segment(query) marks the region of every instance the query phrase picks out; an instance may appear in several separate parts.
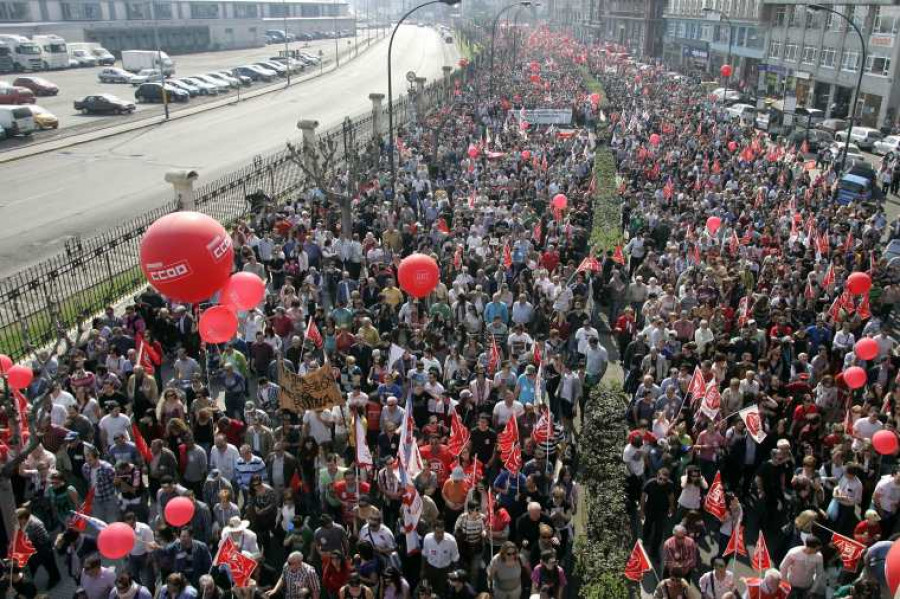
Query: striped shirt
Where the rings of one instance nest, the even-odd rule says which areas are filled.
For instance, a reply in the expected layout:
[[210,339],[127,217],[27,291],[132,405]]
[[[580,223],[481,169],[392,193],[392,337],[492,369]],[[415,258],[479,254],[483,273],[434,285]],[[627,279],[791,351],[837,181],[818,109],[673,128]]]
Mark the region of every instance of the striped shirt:
[[474,546],[481,543],[485,529],[485,522],[483,517],[480,513],[475,517],[470,517],[468,512],[464,512],[458,518],[454,527],[454,533],[465,540],[466,544]]
[[82,467],[82,473],[85,478],[95,490],[95,501],[106,501],[116,499],[116,490],[114,485],[115,475],[115,471],[111,465],[107,462],[99,459],[96,466],[92,467],[89,463],[85,463]]
[[303,589],[309,590],[313,596],[318,596],[320,591],[320,584],[318,575],[313,567],[304,562],[297,571],[292,571],[289,565],[285,565],[282,571],[284,599],[300,599]]

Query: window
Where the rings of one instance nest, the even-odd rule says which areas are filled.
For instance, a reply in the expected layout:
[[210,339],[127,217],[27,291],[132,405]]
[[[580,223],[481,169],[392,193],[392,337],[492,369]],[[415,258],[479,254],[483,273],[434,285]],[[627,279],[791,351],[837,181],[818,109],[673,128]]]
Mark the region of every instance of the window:
[[774,12],[773,19],[775,26],[782,27],[785,25],[787,8],[783,6],[776,7]]
[[834,68],[836,56],[836,52],[835,48],[827,47],[823,47],[821,51],[821,55],[820,66],[827,68]]
[[800,25],[801,21],[801,15],[806,11],[805,7],[801,6],[794,6],[789,8],[789,27],[796,27]]
[[872,32],[874,34],[896,34],[900,25],[900,16],[888,15],[881,15],[881,6],[875,6],[875,15]]
[[841,70],[853,72],[859,68],[859,60],[860,56],[858,52],[846,51],[842,54],[841,66]]
[[288,7],[282,3],[269,3],[268,7],[269,9],[269,18],[281,18],[285,17],[290,16]]
[[777,41],[772,40],[770,44],[769,56],[773,58],[780,58],[781,54],[782,43]]
[[867,6],[860,5],[852,7],[853,9],[851,16],[851,20],[862,30],[864,28],[868,10]]
[[887,57],[877,56],[868,56],[867,58],[866,71],[872,75],[883,76],[888,76],[890,69],[891,59]]
[[236,3],[233,5],[234,9],[234,17],[241,19],[250,19],[258,17],[258,5],[251,3]]
[[[826,29],[834,31],[840,31],[845,24],[842,18],[835,14],[828,11],[826,18]],[[843,14],[842,8],[838,6],[834,6],[834,10],[839,13]]]
[[154,12],[153,17],[158,20],[172,20],[172,5],[169,3],[164,3],[154,2],[153,6]]
[[152,18],[150,11],[150,7],[147,3],[141,2],[130,2],[126,4],[126,16],[127,20],[148,20]]
[[798,59],[799,49],[797,44],[786,44],[784,51],[784,60],[797,61]]
[[802,60],[803,64],[814,65],[816,60],[817,51],[816,46],[808,45],[804,46]]
[[215,3],[201,3],[195,2],[190,5],[192,19],[219,19],[219,4]]
[[102,20],[102,11],[99,3],[90,2],[84,3],[77,3],[61,2],[63,20],[72,21],[95,20]]
[[30,12],[28,3],[24,2],[0,2],[0,22],[7,21],[25,21],[30,20]]

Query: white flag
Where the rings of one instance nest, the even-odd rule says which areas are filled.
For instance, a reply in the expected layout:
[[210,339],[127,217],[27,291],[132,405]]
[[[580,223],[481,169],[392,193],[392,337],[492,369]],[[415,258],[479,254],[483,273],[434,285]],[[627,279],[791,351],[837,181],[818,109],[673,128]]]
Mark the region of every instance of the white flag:
[[766,439],[766,434],[763,430],[762,422],[759,411],[758,405],[755,404],[740,411],[739,414],[745,424],[748,431],[757,443],[761,443]]
[[372,466],[374,464],[371,453],[367,445],[366,436],[366,431],[363,425],[363,419],[359,416],[355,416],[355,431],[356,453],[356,462],[358,466]]
[[396,362],[402,358],[406,350],[402,347],[396,344],[392,344],[390,349],[388,361],[388,369],[393,369]]

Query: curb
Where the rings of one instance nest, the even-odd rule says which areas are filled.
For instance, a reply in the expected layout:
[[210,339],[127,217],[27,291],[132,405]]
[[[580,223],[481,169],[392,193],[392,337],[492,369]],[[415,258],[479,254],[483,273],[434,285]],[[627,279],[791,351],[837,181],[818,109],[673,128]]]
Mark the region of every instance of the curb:
[[[42,142],[19,149],[13,149],[0,153],[0,164],[10,163],[23,159],[75,146],[166,123],[167,121],[163,115],[159,115],[118,125],[99,128],[88,132],[77,134],[54,141]],[[171,112],[168,122],[231,105],[238,104],[237,96],[229,97],[205,103],[195,107]],[[332,62],[331,66],[318,72],[305,76],[301,75],[291,87],[310,81],[339,70],[344,65],[350,63],[387,39],[385,37],[357,53],[337,66]],[[289,89],[281,81],[281,85],[271,84],[240,96],[240,103],[268,94]]]

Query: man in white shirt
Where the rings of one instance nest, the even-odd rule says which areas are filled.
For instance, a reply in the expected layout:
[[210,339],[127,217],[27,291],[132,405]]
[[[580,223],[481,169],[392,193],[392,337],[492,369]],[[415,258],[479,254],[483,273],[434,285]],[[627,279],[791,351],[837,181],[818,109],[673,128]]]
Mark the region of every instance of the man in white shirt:
[[583,322],[583,326],[576,331],[575,336],[575,340],[577,344],[577,351],[582,354],[585,354],[589,344],[589,339],[593,337],[599,338],[599,332],[590,324],[590,320],[586,318]]
[[117,434],[121,433],[125,435],[126,439],[130,440],[130,436],[131,422],[129,417],[121,413],[121,406],[116,401],[108,401],[105,406],[108,411],[106,415],[102,417],[98,425],[100,430],[103,449],[108,449],[111,445]]
[[791,585],[793,593],[803,596],[824,594],[826,581],[822,555],[820,551],[822,543],[817,537],[810,535],[803,545],[790,549],[782,561],[779,569],[783,579]]
[[426,535],[423,542],[422,557],[422,568],[421,577],[429,582],[436,593],[440,596],[445,594],[447,583],[447,575],[459,560],[460,556],[456,539],[451,535],[446,535],[443,520],[437,520],[434,525],[434,531]]
[[877,484],[873,496],[873,503],[875,507],[882,519],[881,525],[883,530],[888,531],[888,533],[893,530],[896,517],[897,508],[900,501],[900,468],[895,468],[894,474],[883,476]]
[[214,446],[210,449],[209,460],[209,470],[218,469],[223,478],[233,482],[236,478],[236,466],[237,462],[240,457],[238,449],[233,445],[227,442],[226,436],[222,434],[217,434],[214,440]]
[[147,585],[154,582],[154,573],[150,561],[151,552],[157,547],[153,530],[148,524],[137,520],[136,515],[132,512],[126,512],[122,520],[135,530],[135,541],[134,546],[127,558],[127,570],[139,584]]
[[855,451],[862,450],[864,441],[871,440],[875,433],[883,429],[883,424],[879,419],[879,408],[874,406],[870,407],[866,418],[860,418],[853,424],[853,434],[854,440],[851,448]]
[[391,530],[387,527],[382,525],[382,515],[376,512],[368,516],[367,523],[360,530],[359,539],[369,541],[373,546],[376,552],[386,558],[389,555],[396,550],[396,544],[394,536]]
[[725,560],[721,558],[716,558],[713,562],[713,569],[702,576],[699,581],[699,586],[701,595],[701,599],[721,599],[729,593],[735,593],[735,582],[733,573],[727,569]]
[[525,411],[522,403],[516,400],[514,395],[511,391],[507,391],[504,395],[503,401],[497,403],[493,409],[493,425],[495,430],[499,431],[505,427],[508,420],[512,417],[520,417]]
[[65,409],[77,403],[73,395],[62,389],[59,382],[54,381],[51,385],[50,396],[54,405],[58,405]]

